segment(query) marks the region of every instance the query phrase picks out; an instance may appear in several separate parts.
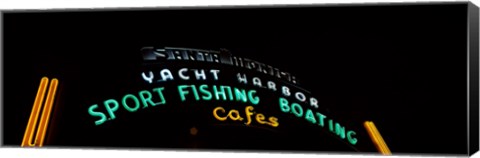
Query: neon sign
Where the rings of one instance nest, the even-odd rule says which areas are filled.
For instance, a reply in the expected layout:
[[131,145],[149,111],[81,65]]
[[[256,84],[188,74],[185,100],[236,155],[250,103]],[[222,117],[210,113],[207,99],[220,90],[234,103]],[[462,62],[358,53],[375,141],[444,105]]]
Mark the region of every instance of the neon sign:
[[140,50],[143,54],[143,59],[146,61],[155,61],[159,62],[164,61],[193,61],[224,64],[252,70],[254,70],[260,73],[267,74],[274,77],[285,80],[291,83],[296,83],[296,77],[287,72],[281,70],[272,66],[251,59],[233,56],[226,50],[224,48],[220,51],[206,50],[186,48],[177,48],[171,47],[159,48],[149,47],[145,47]]
[[[312,94],[297,85],[296,77],[277,68],[249,59],[232,56],[226,51],[211,51],[194,49],[176,48],[167,47],[163,48],[145,47],[142,51],[145,64],[145,70],[139,73],[146,86],[151,88],[137,92],[132,92],[116,99],[107,99],[103,102],[91,105],[88,109],[88,113],[95,118],[94,125],[99,126],[118,117],[115,113],[119,110],[134,112],[156,106],[178,106],[174,104],[168,104],[172,100],[176,103],[194,104],[195,102],[210,103],[236,103],[235,106],[201,106],[207,108],[211,108],[211,119],[222,122],[231,122],[249,126],[253,124],[267,126],[273,129],[281,126],[282,119],[290,119],[286,117],[280,118],[274,115],[283,114],[296,118],[325,129],[351,145],[357,144],[356,132],[342,125],[321,111],[324,108]],[[194,68],[185,66],[176,67],[176,62],[200,62],[213,67],[207,68],[198,66]],[[272,106],[279,113],[274,114],[261,108],[267,106]],[[176,94],[177,97],[164,97],[168,94]],[[224,84],[220,81],[229,81]],[[261,96],[270,96],[264,98]]]
[[219,85],[213,85],[211,86],[204,84],[197,87],[196,85],[182,85],[178,86],[178,91],[182,101],[185,101],[187,97],[191,92],[196,101],[203,100],[209,101],[213,99],[216,100],[220,100],[227,101],[225,100],[234,101],[239,101],[250,104],[255,105],[260,102],[260,98],[256,94],[256,90],[247,90],[239,88],[223,85],[217,86]]
[[[121,100],[111,99],[106,100],[103,102],[104,108],[107,112],[107,114],[101,112],[96,110],[101,107],[97,104],[92,105],[88,109],[88,113],[92,116],[101,118],[99,120],[95,121],[95,125],[100,125],[109,120],[114,120],[116,117],[115,113],[118,109],[119,111],[120,103],[126,111],[133,112],[137,111],[141,107],[143,109],[154,106],[167,104],[163,94],[164,87],[159,87],[151,90],[152,92],[145,90],[138,92],[138,95],[131,94],[127,94],[123,96]],[[107,116],[108,113],[108,118]]]
[[216,119],[222,121],[226,121],[224,120],[230,119],[234,121],[244,121],[246,126],[247,125],[251,125],[253,118],[259,124],[265,124],[269,125],[273,127],[279,127],[278,118],[272,116],[267,119],[265,115],[261,113],[256,113],[253,106],[246,106],[244,110],[245,115],[243,118],[241,114],[240,115],[241,112],[235,109],[233,109],[227,112],[223,107],[217,107],[213,110],[213,114]]
[[[171,81],[175,79],[174,75],[172,74],[171,70],[167,69],[163,69],[161,70],[160,70],[157,77],[155,77],[155,75],[151,70],[147,73],[143,72],[142,74],[142,78],[148,82],[153,83],[155,78],[160,78],[154,81],[159,82]],[[207,75],[206,71],[203,69],[195,69],[181,68],[177,73],[178,77],[182,80],[190,80],[191,76],[195,76],[196,80],[205,80],[207,79]],[[208,71],[210,75],[208,75],[209,76],[215,80],[218,80],[218,76],[219,70],[211,69],[212,70],[208,70]]]

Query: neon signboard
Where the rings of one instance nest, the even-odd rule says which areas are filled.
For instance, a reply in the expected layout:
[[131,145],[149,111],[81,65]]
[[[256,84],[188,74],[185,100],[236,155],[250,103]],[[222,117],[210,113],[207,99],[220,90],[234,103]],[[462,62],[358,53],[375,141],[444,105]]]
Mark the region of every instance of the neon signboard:
[[[157,72],[150,71],[141,73],[141,77],[148,86],[157,86],[149,90],[144,90],[127,94],[120,98],[116,99],[109,99],[100,104],[93,104],[88,108],[88,112],[91,116],[96,118],[95,125],[101,125],[108,121],[112,121],[117,117],[115,112],[119,110],[124,110],[130,112],[135,112],[140,109],[145,109],[156,106],[176,106],[174,105],[169,105],[163,93],[176,93],[181,103],[189,100],[197,102],[200,101],[218,101],[228,105],[228,102],[238,102],[243,103],[245,107],[238,109],[227,108],[223,106],[218,106],[213,109],[213,117],[220,121],[224,121],[228,119],[234,121],[243,121],[246,126],[250,125],[253,119],[259,124],[264,124],[273,127],[280,126],[281,122],[277,116],[265,116],[265,114],[254,111],[255,106],[277,106],[277,109],[292,116],[302,118],[311,123],[327,129],[352,145],[357,144],[356,132],[342,125],[326,115],[312,109],[319,108],[318,102],[316,98],[311,97],[307,99],[306,95],[308,92],[295,85],[295,77],[286,72],[282,72],[278,69],[256,61],[245,58],[241,58],[229,55],[224,52],[182,48],[173,48],[169,47],[159,48],[148,47],[140,49],[143,51],[143,59],[150,62],[152,65],[152,60],[158,63],[162,69]],[[171,61],[175,62],[178,60],[185,62],[206,62],[209,64],[228,64],[237,67],[234,77],[237,85],[246,86],[250,88],[244,88],[227,85],[211,84],[182,84],[176,85],[176,88],[169,89],[158,86],[174,81],[193,81],[197,82],[208,81],[217,81],[226,78],[221,69],[200,69],[183,67],[173,70],[164,67],[176,64],[167,61]],[[263,99],[257,95],[259,89],[266,89],[271,93],[279,94],[277,105],[263,105]],[[252,77],[250,82],[249,82],[243,69],[251,70],[255,73],[260,73],[267,74],[268,80],[265,85],[262,85],[262,79],[258,77]],[[164,54],[154,51],[155,50],[163,50]],[[146,68],[153,68],[157,66],[147,65]],[[271,100],[266,103],[271,104]],[[155,54],[158,58],[154,58]],[[295,88],[296,92],[292,92]],[[286,86],[286,83],[291,86]]]
[[[477,64],[478,48],[471,45],[478,36],[464,34],[477,27],[475,17],[467,13],[479,11],[472,3],[432,4],[418,5],[309,6],[197,9],[192,8],[70,12],[47,11],[43,12],[9,12],[2,15],[4,22],[4,83],[3,122],[4,144],[19,147],[104,147],[172,149],[223,149],[246,150],[339,152],[410,153],[464,154],[472,152],[463,144],[476,144],[466,139],[479,131],[471,128],[477,120],[465,117],[465,111],[478,108],[478,76],[478,69],[472,68]],[[434,131],[452,136],[443,138],[426,137],[417,131]],[[447,128],[441,120],[447,115],[452,122],[468,122]],[[470,110],[467,116],[479,116]],[[43,23],[31,23],[40,18]]]

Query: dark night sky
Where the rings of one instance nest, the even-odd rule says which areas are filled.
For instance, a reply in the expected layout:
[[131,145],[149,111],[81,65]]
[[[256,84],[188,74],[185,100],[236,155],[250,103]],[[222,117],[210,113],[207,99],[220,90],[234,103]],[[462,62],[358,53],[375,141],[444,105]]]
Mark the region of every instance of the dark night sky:
[[[5,145],[16,145],[20,144],[40,78],[44,76],[57,76],[61,81],[60,97],[55,116],[57,132],[50,132],[51,144],[71,146],[104,146],[109,144],[91,142],[92,138],[110,140],[114,138],[104,138],[105,134],[117,136],[131,134],[147,140],[140,135],[155,134],[155,131],[135,131],[148,123],[135,124],[134,113],[124,123],[132,126],[119,127],[114,131],[111,125],[101,132],[90,125],[93,119],[84,117],[89,105],[114,97],[119,97],[129,92],[141,90],[135,82],[142,82],[137,70],[141,63],[140,48],[144,46],[168,46],[218,50],[224,48],[230,50],[233,55],[253,59],[279,68],[296,75],[302,87],[312,92],[338,119],[361,127],[361,123],[366,120],[373,120],[393,153],[466,153],[466,38],[467,19],[466,2],[456,4],[430,5],[352,6],[345,6],[250,9],[246,8],[222,9],[215,8],[186,10],[182,9],[113,11],[8,12],[4,14],[4,66],[3,139]],[[256,135],[269,136],[263,143],[249,146],[253,148],[284,144],[280,141],[270,144],[264,142],[273,140],[273,133],[259,134],[262,130],[243,130],[245,138],[238,133],[228,139],[240,141]],[[189,120],[177,118],[180,123],[172,124],[165,123],[160,127],[191,128]],[[331,150],[351,151],[326,136],[324,143],[334,146]],[[172,119],[167,109],[160,118],[143,112],[142,119]],[[183,140],[171,140],[163,136],[165,143],[170,141],[178,143],[191,142],[190,137]],[[212,139],[213,129],[210,136],[200,137],[215,142],[226,138]],[[299,144],[309,144],[308,138],[302,138]],[[78,133],[64,133],[75,128]],[[165,132],[181,138],[182,134]],[[115,145],[124,146],[129,144],[119,144],[118,137]],[[286,142],[289,136],[282,136]],[[303,147],[307,145],[290,145]],[[153,145],[145,142],[145,146]],[[156,141],[161,139],[151,137]]]

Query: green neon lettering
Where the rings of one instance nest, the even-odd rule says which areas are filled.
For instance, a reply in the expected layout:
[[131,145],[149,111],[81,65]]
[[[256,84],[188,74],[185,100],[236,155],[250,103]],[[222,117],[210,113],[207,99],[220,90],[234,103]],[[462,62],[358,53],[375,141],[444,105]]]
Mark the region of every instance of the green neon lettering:
[[[134,112],[137,111],[140,106],[139,100],[138,100],[136,96],[131,94],[128,94],[124,96],[122,100],[122,104],[126,110],[130,112]],[[127,105],[127,99],[129,99],[129,98],[135,102],[135,106],[132,108]]]
[[247,95],[245,90],[244,89],[240,89],[236,88],[234,89],[235,93],[236,101],[240,101],[241,100],[243,102],[247,102]]
[[91,116],[98,117],[96,116],[100,117],[100,119],[96,121],[95,120],[95,125],[99,125],[104,123],[107,119],[106,115],[101,112],[99,112],[93,111],[98,108],[98,105],[96,104],[91,106],[90,106],[88,110],[88,112]]
[[335,133],[343,139],[345,138],[345,127],[341,126],[339,123],[335,123],[335,131],[336,131]]
[[329,130],[332,132],[334,132],[334,130],[333,126],[334,128],[333,124],[333,120],[329,120],[328,123],[329,121]]
[[356,144],[358,140],[357,139],[352,137],[352,135],[356,135],[357,134],[353,131],[348,131],[347,134],[347,139],[349,142],[350,143],[353,145],[355,145]]
[[200,97],[199,96],[195,85],[190,85],[190,86],[192,89],[192,91],[196,101],[200,100]]
[[[213,90],[215,95],[216,100],[220,100],[220,94],[222,98],[224,100],[226,100],[226,95],[225,91],[221,88],[217,89],[217,86],[213,86]],[[218,90],[220,89],[221,91]]]
[[227,89],[228,95],[230,101],[233,101],[234,97],[233,99],[233,94],[230,86],[221,86],[221,87],[224,92],[226,88]]
[[316,121],[312,111],[310,110],[312,109],[307,109],[305,116],[305,119],[310,122],[314,124],[316,123]]
[[286,113],[290,112],[290,108],[288,104],[288,100],[287,100],[284,98],[280,97],[279,99],[279,103],[281,111],[285,113]]
[[178,87],[178,91],[181,98],[181,101],[185,101],[186,99],[185,95],[189,93],[188,91],[184,91],[184,89],[188,87],[187,85],[179,85]]
[[206,84],[202,85],[199,87],[199,90],[202,95],[203,93],[202,98],[204,100],[211,100],[212,98],[212,94],[207,90],[208,86],[209,85],[204,85]]
[[292,112],[295,116],[300,117],[302,117],[303,113],[303,109],[302,108],[299,104],[295,103],[293,103],[291,104],[292,108]]
[[318,116],[319,120],[320,121],[318,121],[320,126],[323,127],[324,127],[324,120],[326,117],[326,116],[322,114],[317,112],[316,115]]
[[251,90],[249,91],[248,92],[248,97],[250,101],[253,105],[257,105],[259,103],[260,99],[258,96],[254,96],[254,95],[256,92],[255,90]]
[[153,106],[163,104],[167,103],[166,102],[165,97],[164,99],[163,92],[164,88],[162,87],[157,87],[159,88],[154,88],[153,91],[158,93],[160,100],[160,102],[158,102],[151,106]]
[[[144,106],[143,108],[147,108],[149,103],[151,105],[154,106],[155,106],[154,102],[150,99],[152,99],[152,95],[149,91],[145,90],[139,92],[139,96]],[[147,96],[144,95],[146,94]]]
[[[107,111],[109,114],[111,120],[115,119],[116,117],[114,113],[114,112],[118,110],[119,106],[118,102],[117,101],[113,99],[109,99],[104,102],[105,107],[107,110]],[[113,106],[113,107],[111,106],[112,104]]]

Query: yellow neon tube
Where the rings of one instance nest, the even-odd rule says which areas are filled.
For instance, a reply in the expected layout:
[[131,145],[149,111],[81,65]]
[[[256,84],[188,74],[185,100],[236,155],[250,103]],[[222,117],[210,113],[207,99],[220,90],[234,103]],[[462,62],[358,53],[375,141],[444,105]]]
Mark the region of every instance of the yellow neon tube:
[[35,141],[37,146],[42,147],[44,142],[46,130],[47,130],[51,111],[55,97],[56,92],[58,84],[58,80],[54,78],[51,82],[50,85],[45,103],[40,122],[39,126],[37,130],[36,137]]
[[370,126],[368,121],[364,123],[364,127],[366,128],[367,132],[372,140],[372,141],[379,152],[383,153],[383,149],[381,147],[378,143],[378,139],[375,136],[372,131],[373,131]]
[[390,154],[390,151],[383,138],[376,127],[375,124],[372,123],[374,122],[370,122],[371,126],[374,130],[375,134],[378,138],[379,142],[382,147],[384,151],[384,153],[386,153]]
[[37,93],[33,106],[28,123],[21,146],[23,147],[26,146],[32,146],[36,145],[32,142],[33,133],[37,124],[38,117],[40,110],[44,97],[47,85],[49,80],[47,77],[43,77],[41,80]]
[[367,130],[368,133],[376,147],[378,151],[384,155],[391,155],[391,153],[389,149],[379,132],[375,125],[370,121],[366,121],[365,123],[364,121],[364,126]]
[[382,153],[387,153],[388,151],[388,150],[385,143],[384,142],[383,138],[381,136],[376,128],[372,122],[369,122],[369,125],[372,130],[372,131],[378,142],[378,144],[381,148],[382,149]]
[[379,149],[380,148],[379,152],[380,151],[383,155],[385,152],[385,147],[382,143],[382,141],[378,135],[378,133],[377,133],[375,128],[373,127],[371,122],[368,122],[368,125],[371,131],[373,137],[374,135],[376,143]]
[[383,139],[379,133],[377,129],[372,122],[369,122],[370,130],[371,128],[372,132],[376,139],[378,144],[381,149],[381,153],[383,153],[385,155],[389,154],[389,150],[387,149],[386,144],[385,144]]

